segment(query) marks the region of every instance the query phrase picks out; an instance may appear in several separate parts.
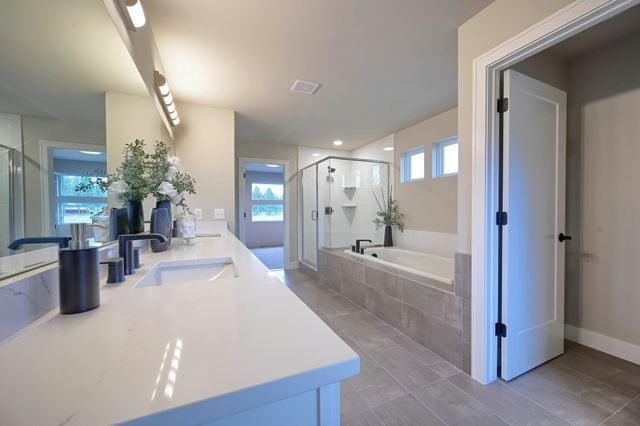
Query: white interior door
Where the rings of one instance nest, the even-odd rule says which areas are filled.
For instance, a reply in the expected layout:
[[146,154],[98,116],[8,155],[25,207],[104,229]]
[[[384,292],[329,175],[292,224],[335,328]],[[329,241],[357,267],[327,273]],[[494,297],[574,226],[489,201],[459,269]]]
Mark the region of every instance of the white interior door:
[[564,246],[559,237],[565,225],[566,104],[566,93],[558,89],[509,69],[504,73],[503,92],[508,101],[508,108],[503,117],[503,209],[508,215],[507,225],[503,227],[502,254],[502,321],[506,326],[506,337],[502,337],[501,366],[501,378],[509,380],[563,353],[564,341]]

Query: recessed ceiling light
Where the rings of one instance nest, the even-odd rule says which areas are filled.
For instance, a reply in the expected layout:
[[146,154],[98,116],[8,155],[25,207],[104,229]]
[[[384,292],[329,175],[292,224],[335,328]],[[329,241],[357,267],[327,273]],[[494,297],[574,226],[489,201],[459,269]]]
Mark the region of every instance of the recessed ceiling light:
[[318,153],[312,153],[312,156],[314,157],[318,157],[321,155]]
[[391,147],[387,147],[381,148],[385,151],[393,151],[394,149],[394,148],[392,145]]
[[344,143],[340,140],[335,140],[333,143],[333,145],[338,146],[340,146]]
[[266,167],[272,168],[276,168],[280,167],[279,165],[273,164],[266,164]]
[[180,124],[180,119],[177,115],[176,118],[172,120],[173,125],[176,126]]
[[84,154],[91,155],[98,155],[102,154],[102,152],[90,151],[78,151]]
[[167,111],[170,113],[172,113],[176,111],[176,109],[175,104],[172,103],[167,105]]
[[124,0],[124,4],[132,24],[135,29],[140,28],[144,26],[146,22],[146,18],[140,0]]
[[169,113],[170,118],[173,120],[175,120],[178,116],[177,112],[174,109],[174,111]]
[[163,96],[163,100],[165,104],[165,105],[169,105],[173,103],[173,98],[171,93],[166,94],[168,95]]
[[301,80],[297,79],[293,84],[290,89],[291,92],[308,95],[314,95],[319,89],[321,85],[320,83],[309,81]]

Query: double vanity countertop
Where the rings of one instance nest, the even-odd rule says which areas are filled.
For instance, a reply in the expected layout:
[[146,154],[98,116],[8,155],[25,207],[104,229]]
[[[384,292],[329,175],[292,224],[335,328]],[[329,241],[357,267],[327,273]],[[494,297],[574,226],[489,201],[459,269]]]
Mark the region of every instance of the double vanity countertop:
[[[121,284],[102,284],[100,308],[77,315],[62,315],[55,309],[0,346],[0,424],[109,424],[130,421],[134,423],[196,424],[214,420],[343,380],[359,372],[359,357],[350,348],[230,233],[224,230],[219,237],[198,237],[190,247],[176,239],[168,251],[160,253],[145,252],[142,256],[143,266]],[[232,259],[239,276],[209,281],[167,283],[159,286],[134,286],[159,262],[214,258]]]

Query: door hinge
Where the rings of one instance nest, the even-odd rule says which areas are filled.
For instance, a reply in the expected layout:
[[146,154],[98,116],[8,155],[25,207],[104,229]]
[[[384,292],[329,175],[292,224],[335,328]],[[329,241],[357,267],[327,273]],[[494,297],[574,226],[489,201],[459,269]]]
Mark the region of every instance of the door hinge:
[[507,337],[507,328],[506,324],[500,323],[496,323],[495,326],[495,335],[501,337]]
[[247,216],[246,212],[243,212],[243,217],[246,218]]
[[498,226],[502,226],[507,225],[508,221],[508,216],[507,212],[496,212],[496,225]]
[[509,99],[507,98],[501,98],[497,100],[497,112],[499,113],[503,113],[507,111],[508,111],[509,105]]
[[247,179],[246,178],[246,173],[243,173],[243,178]]

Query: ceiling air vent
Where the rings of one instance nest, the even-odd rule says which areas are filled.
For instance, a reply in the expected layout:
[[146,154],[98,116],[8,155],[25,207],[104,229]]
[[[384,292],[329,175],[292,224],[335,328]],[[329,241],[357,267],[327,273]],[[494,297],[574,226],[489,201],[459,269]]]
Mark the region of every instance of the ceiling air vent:
[[312,95],[315,94],[322,84],[314,82],[301,80],[296,80],[290,89],[291,93],[292,92],[308,95]]

